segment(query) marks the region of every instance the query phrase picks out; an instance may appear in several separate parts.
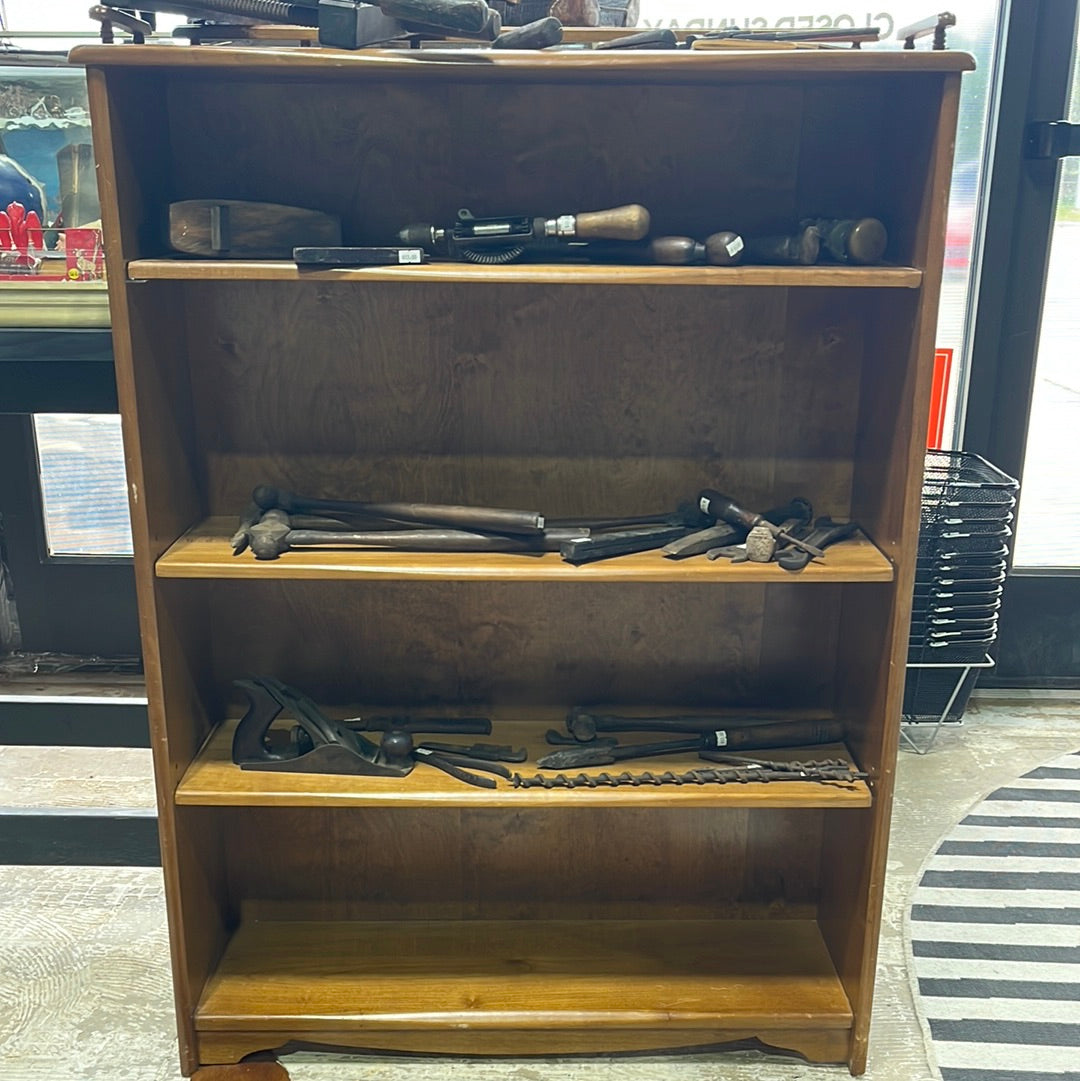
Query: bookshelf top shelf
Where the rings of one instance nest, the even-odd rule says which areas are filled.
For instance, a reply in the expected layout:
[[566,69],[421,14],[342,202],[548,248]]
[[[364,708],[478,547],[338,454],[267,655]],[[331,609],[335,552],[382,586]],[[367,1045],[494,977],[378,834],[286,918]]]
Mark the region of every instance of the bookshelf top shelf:
[[87,45],[75,47],[70,54],[71,63],[88,66],[167,68],[197,72],[217,69],[232,76],[264,74],[273,76],[304,75],[316,70],[323,76],[424,79],[466,81],[618,82],[629,76],[660,82],[689,83],[729,78],[743,81],[757,77],[787,80],[828,75],[883,72],[942,73],[974,70],[974,59],[959,51],[846,49],[726,49],[687,51],[661,50],[546,52],[519,50],[494,51],[474,46],[451,49],[371,49],[354,51],[314,48],[150,45]]
[[857,267],[834,265],[796,266],[741,266],[733,267],[515,263],[500,265],[478,265],[456,262],[436,262],[413,266],[383,266],[302,270],[289,260],[206,260],[175,258],[145,258],[128,262],[128,280],[387,282],[494,283],[520,284],[701,286],[848,287],[917,289],[922,283],[923,272],[915,267],[891,266]]

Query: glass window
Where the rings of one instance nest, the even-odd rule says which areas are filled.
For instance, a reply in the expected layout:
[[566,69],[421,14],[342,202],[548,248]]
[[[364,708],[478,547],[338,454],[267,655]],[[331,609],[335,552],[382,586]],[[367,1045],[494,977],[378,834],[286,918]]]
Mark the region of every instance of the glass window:
[[[936,342],[940,356],[950,360],[948,395],[943,405],[942,447],[955,446],[966,391],[968,354],[970,347],[969,317],[974,301],[972,269],[976,262],[976,245],[984,185],[987,133],[1002,7],[1000,0],[953,0],[946,6],[957,18],[957,26],[948,32],[947,47],[972,53],[978,68],[963,76],[954,172],[949,203],[944,274]],[[879,26],[883,44],[863,47],[897,49],[896,30],[926,18],[937,9],[922,0],[905,0],[869,5],[850,1],[797,3],[792,0],[738,0],[726,4],[702,0],[641,0],[639,24],[652,27],[665,26],[705,29],[733,26],[753,28],[852,27]],[[917,47],[929,49],[929,41],[921,40]]]
[[34,422],[47,549],[49,556],[131,556],[132,548],[120,419],[116,415],[36,414]]
[[[20,34],[32,32],[50,36],[37,38],[33,42],[17,41],[25,47],[53,49],[64,51],[78,39],[67,35],[99,35],[100,24],[89,18],[88,10],[91,5],[83,0],[0,0],[0,20],[4,29]],[[175,26],[189,21],[187,17],[167,14],[157,16],[158,30],[169,34]],[[138,9],[137,0],[133,0],[131,8]]]
[[[1080,157],[1069,157],[1062,160],[1039,337],[1014,556],[1015,567],[1080,569],[1080,489],[1072,460],[1076,433],[1080,427],[1080,366],[1077,362],[1077,343],[1080,339],[1080,307],[1076,304],[1080,289]],[[1080,28],[1074,58],[1069,121],[1080,124]]]

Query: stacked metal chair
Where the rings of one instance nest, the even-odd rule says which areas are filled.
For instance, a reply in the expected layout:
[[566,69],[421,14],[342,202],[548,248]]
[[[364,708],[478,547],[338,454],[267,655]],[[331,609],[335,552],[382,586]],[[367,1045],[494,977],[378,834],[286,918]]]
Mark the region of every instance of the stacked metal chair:
[[923,490],[921,522],[903,714],[906,720],[958,720],[962,715],[980,669],[992,666],[990,651],[996,640],[999,611],[1008,564],[1018,483],[978,455],[966,452],[933,450],[927,452]]

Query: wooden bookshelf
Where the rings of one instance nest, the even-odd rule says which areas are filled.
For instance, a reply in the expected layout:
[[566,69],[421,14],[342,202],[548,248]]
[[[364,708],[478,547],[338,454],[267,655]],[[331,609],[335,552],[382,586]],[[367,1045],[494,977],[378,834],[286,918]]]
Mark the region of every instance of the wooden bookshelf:
[[[235,1066],[247,1054],[298,1046],[506,1055],[710,1047],[744,1039],[865,1070],[918,531],[921,478],[960,77],[972,60],[954,52],[766,49],[612,54],[127,46],[84,47],[100,182],[118,389],[123,422],[182,1069]],[[845,758],[869,776],[865,783],[573,790],[475,790],[420,766],[400,781],[246,772],[230,762],[231,731],[242,708],[233,680],[268,675],[302,689],[330,713],[491,715],[494,741],[540,746],[570,706],[606,701],[614,712],[756,711],[836,717],[844,743],[782,753]],[[879,216],[888,226],[887,266],[707,268],[455,264],[308,272],[282,261],[209,262],[171,256],[160,228],[170,201],[210,197],[286,202],[340,215],[348,243],[385,244],[409,221],[448,222],[462,205],[480,213],[562,213],[638,202],[650,208],[654,235],[770,235],[811,216]],[[865,533],[794,576],[774,567],[643,554],[574,568],[557,557],[304,550],[261,563],[227,543],[255,484],[324,497],[536,507],[552,518],[637,515],[717,487],[758,510],[804,495],[819,514],[858,521]],[[634,771],[694,768],[696,759],[634,762]]]

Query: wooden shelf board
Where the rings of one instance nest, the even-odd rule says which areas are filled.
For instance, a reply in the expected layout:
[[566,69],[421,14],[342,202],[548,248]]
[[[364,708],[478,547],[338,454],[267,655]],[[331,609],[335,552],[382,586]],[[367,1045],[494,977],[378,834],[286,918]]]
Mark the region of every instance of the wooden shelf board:
[[785,266],[688,267],[581,264],[534,264],[478,265],[454,262],[435,262],[422,265],[301,270],[290,261],[256,260],[203,260],[165,257],[133,260],[128,263],[128,280],[383,282],[413,282],[598,285],[745,286],[920,288],[923,271],[913,267]]
[[325,48],[249,47],[216,46],[187,48],[150,44],[133,49],[119,45],[88,45],[73,48],[69,61],[79,66],[167,67],[174,71],[220,69],[243,74],[298,75],[314,70],[323,78],[422,79],[462,81],[619,82],[631,77],[659,82],[690,83],[728,78],[743,81],[761,77],[788,81],[844,74],[884,72],[954,72],[974,70],[974,60],[968,53],[948,50],[760,49],[675,52],[669,50],[613,52],[546,52],[468,48],[427,50],[388,49],[342,50]]
[[863,534],[827,551],[824,562],[813,562],[799,574],[788,573],[775,564],[733,563],[725,559],[710,561],[704,555],[681,560],[668,560],[658,552],[638,553],[576,567],[563,561],[557,553],[422,553],[379,550],[310,549],[285,553],[276,560],[257,561],[249,550],[235,557],[228,541],[237,525],[234,518],[208,518],[178,539],[156,562],[158,578],[215,579],[449,580],[703,583],[708,582],[738,583],[891,582],[895,568]]
[[[871,806],[871,794],[866,782],[843,783],[788,782],[763,784],[622,787],[587,789],[516,789],[500,778],[496,790],[467,785],[432,767],[420,765],[402,779],[242,770],[231,761],[231,746],[237,720],[227,720],[214,730],[186,772],[175,793],[175,803],[186,806],[411,807],[543,808],[601,806],[800,808],[847,808]],[[554,749],[543,741],[547,727],[561,727],[562,711],[537,709],[533,721],[495,721],[491,737],[418,736],[432,740],[467,743],[477,740],[528,747],[529,762],[507,766],[527,776],[557,774],[556,770],[537,771],[535,759]],[[564,771],[571,774],[610,772],[683,772],[712,765],[688,754]],[[852,761],[850,752],[843,744],[761,751],[761,756],[789,760],[836,758]],[[621,742],[650,741],[665,737],[651,734],[621,737]]]
[[851,1010],[815,921],[764,919],[739,921],[681,920],[310,922],[243,922],[232,938],[196,1009],[195,1024],[199,1032],[287,1029],[292,1032],[397,1029],[576,1029],[753,1027],[846,1029],[852,1022]]

